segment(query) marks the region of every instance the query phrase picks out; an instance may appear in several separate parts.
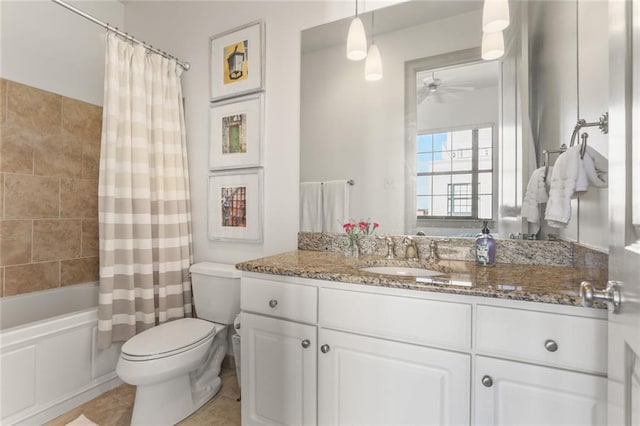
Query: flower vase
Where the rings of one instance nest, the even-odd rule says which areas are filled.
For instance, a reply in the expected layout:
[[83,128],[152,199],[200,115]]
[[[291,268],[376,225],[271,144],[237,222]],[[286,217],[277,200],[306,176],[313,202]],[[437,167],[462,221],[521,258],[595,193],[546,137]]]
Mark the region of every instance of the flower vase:
[[345,250],[345,255],[346,257],[350,257],[357,258],[359,255],[359,250],[358,239],[356,236],[355,238],[349,237],[347,246]]

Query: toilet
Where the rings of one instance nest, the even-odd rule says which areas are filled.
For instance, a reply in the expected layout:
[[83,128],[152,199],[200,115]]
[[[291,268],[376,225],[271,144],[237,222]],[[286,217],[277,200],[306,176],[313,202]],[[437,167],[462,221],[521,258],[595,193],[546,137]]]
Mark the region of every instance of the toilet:
[[185,318],[167,322],[147,330],[131,338],[123,344],[116,368],[117,375],[126,383],[137,386],[131,422],[132,425],[172,425],[189,416],[216,394],[221,387],[220,370],[222,362],[228,350],[228,329],[240,311],[240,272],[231,265],[204,262],[195,264],[190,268],[194,304],[198,318]]

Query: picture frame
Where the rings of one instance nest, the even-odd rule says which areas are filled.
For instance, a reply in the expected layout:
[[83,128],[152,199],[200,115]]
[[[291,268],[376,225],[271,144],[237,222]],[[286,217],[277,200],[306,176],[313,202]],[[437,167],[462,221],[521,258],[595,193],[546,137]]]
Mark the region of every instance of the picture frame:
[[213,102],[228,98],[263,90],[264,74],[265,28],[264,21],[257,21],[210,37],[210,101]]
[[208,236],[209,240],[260,243],[263,239],[263,171],[261,167],[252,169],[228,170],[210,173],[208,185]]
[[210,104],[209,125],[209,160],[209,170],[258,167],[262,165],[262,159],[264,100],[264,93],[258,93],[216,103]]

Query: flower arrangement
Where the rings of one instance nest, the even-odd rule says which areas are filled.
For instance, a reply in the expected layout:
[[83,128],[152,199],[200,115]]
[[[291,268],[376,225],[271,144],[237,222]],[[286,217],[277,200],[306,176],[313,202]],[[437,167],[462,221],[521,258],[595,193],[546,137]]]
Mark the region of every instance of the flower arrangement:
[[349,239],[349,242],[347,248],[347,254],[350,256],[357,256],[358,251],[358,247],[357,242],[360,235],[368,235],[373,234],[378,227],[379,227],[379,223],[375,222],[360,220],[357,224],[353,221],[348,221],[343,224],[343,228]]

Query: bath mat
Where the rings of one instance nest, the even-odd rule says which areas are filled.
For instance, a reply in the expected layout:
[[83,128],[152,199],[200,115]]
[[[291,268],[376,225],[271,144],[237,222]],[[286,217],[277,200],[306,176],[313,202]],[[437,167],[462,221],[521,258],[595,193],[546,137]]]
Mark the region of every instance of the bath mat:
[[79,417],[72,421],[66,424],[65,426],[100,426],[90,420],[82,414]]

